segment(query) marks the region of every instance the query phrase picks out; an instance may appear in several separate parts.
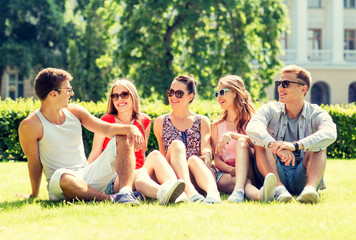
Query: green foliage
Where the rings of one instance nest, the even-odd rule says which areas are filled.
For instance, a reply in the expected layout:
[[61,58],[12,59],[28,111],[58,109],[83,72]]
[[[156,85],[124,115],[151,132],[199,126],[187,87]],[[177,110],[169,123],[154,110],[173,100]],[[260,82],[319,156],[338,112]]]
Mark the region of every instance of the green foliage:
[[[76,30],[70,40],[69,38],[68,71],[73,75],[74,79],[72,83],[76,95],[75,97],[79,99],[88,101],[89,100],[97,101],[105,98],[105,95],[109,81],[114,77],[111,72],[115,64],[111,61],[104,57],[111,53],[111,43],[112,39],[109,35],[110,24],[107,24],[112,21],[113,13],[109,14],[102,10],[106,7],[104,1],[100,0],[91,0],[86,4],[80,1],[78,6],[73,11],[67,10],[67,18],[72,20],[73,23]],[[78,20],[74,20],[77,18],[84,18],[85,22]]]
[[21,75],[28,75],[31,71],[35,71],[40,67],[63,67],[65,64],[65,58],[67,46],[67,36],[68,26],[63,22],[64,1],[46,0],[2,0],[0,6],[0,63],[0,77],[7,66],[16,67]]
[[[15,101],[14,100],[6,99],[0,102],[0,161],[15,160],[25,160],[25,156],[21,149],[18,138],[18,127],[21,121],[31,113],[40,108],[40,102],[37,100],[20,98]],[[346,105],[322,106],[332,117],[337,126],[338,136],[337,141],[327,148],[328,157],[333,158],[343,158],[345,159],[356,158],[356,108],[355,104],[350,104]],[[189,108],[194,112],[208,116],[211,121],[219,119],[220,109],[218,103],[214,100],[205,100],[195,99]],[[170,112],[171,108],[155,98],[142,99],[142,111],[150,116],[153,122],[155,118]],[[94,115],[100,118],[105,112],[107,102],[100,102],[96,103],[92,102],[77,101],[76,103],[86,108]],[[87,157],[91,150],[93,133],[83,128],[83,140]],[[153,132],[151,130],[148,143],[148,152],[159,148]],[[258,101],[257,107],[261,105]]]
[[174,77],[179,74],[187,73],[195,75],[202,89],[202,97],[212,97],[211,88],[217,84],[218,78],[226,74],[239,74],[245,81],[248,89],[255,98],[264,97],[264,88],[272,82],[272,77],[280,63],[277,57],[279,53],[279,38],[282,31],[286,30],[286,18],[284,5],[281,0],[244,1],[207,1],[199,0],[167,1],[163,0],[157,1],[131,1],[117,0],[124,8],[117,24],[118,32],[118,45],[116,53],[116,57],[123,74],[135,80],[144,97],[148,97],[152,91],[157,91],[162,99],[165,91]]

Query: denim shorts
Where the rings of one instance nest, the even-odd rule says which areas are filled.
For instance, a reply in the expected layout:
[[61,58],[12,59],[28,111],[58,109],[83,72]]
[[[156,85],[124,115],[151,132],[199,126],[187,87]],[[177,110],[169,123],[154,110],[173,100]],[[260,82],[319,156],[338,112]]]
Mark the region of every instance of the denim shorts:
[[211,170],[212,170],[214,174],[216,179],[216,183],[218,183],[221,178],[224,174],[227,174],[224,172],[222,172],[215,168],[211,168]]
[[112,179],[111,179],[106,188],[104,192],[104,193],[108,195],[113,194],[114,194],[114,184],[115,180],[118,175],[117,172]]
[[277,164],[276,162],[278,174],[280,179],[283,184],[292,195],[299,195],[303,190],[305,186],[307,179],[306,170],[303,164],[303,160],[301,159],[295,161],[295,166],[289,165],[291,166],[285,166],[283,162],[281,162],[279,157],[277,155]]

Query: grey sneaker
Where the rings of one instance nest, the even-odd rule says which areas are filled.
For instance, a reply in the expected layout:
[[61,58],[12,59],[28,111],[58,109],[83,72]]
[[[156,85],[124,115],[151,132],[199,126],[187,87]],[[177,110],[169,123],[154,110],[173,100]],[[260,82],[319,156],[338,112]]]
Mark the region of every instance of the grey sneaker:
[[133,193],[134,192],[128,192],[126,193],[118,193],[110,195],[111,199],[113,203],[117,203],[129,205],[135,206],[133,205],[140,205],[140,201],[137,200]]
[[291,201],[292,200],[292,196],[284,186],[279,186],[275,188],[274,197],[275,198],[277,202],[282,202],[287,203]]
[[268,202],[273,201],[277,182],[276,176],[272,173],[268,173],[265,178],[263,187],[260,190],[261,203],[262,202]]
[[244,192],[240,189],[236,190],[234,190],[230,196],[229,196],[227,200],[230,202],[234,202],[239,203],[243,202],[244,198]]
[[181,179],[179,179],[173,183],[169,181],[166,182],[162,185],[160,187],[157,193],[157,198],[161,205],[164,205],[170,202],[170,203],[174,203],[177,198],[181,195],[185,188],[185,184],[183,180]]
[[310,185],[307,186],[306,185],[302,192],[297,198],[296,200],[302,203],[309,203],[313,204],[318,202],[319,198],[319,194],[316,191],[314,187]]

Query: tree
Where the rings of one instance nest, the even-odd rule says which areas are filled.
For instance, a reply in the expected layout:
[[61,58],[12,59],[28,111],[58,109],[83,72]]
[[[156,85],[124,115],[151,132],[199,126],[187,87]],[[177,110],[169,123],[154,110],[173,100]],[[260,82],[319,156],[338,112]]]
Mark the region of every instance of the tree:
[[239,74],[245,81],[247,87],[255,98],[265,96],[263,89],[272,82],[272,78],[280,64],[278,58],[279,52],[279,36],[286,27],[286,19],[284,5],[281,0],[262,0],[258,1],[244,0],[237,1],[231,0],[220,1],[204,0],[176,0],[172,1],[158,0],[154,1],[144,0],[116,0],[124,7],[119,20],[118,41],[118,47],[115,55],[123,74],[135,80],[144,97],[149,96],[152,91],[158,91],[161,97],[165,95],[165,91],[175,75],[186,73],[194,74],[200,83],[199,94],[205,97],[211,97],[213,88],[220,77],[226,74]]
[[4,69],[8,66],[17,68],[21,74],[28,75],[32,70],[36,71],[39,67],[64,67],[65,65],[67,42],[66,32],[67,32],[66,26],[63,20],[64,2],[60,0],[0,0],[0,76],[2,76]]
[[[72,82],[73,88],[75,92],[75,97],[84,100],[90,100],[97,101],[105,98],[109,81],[114,77],[112,73],[112,60],[107,62],[105,57],[111,52],[111,44],[112,38],[109,34],[109,30],[113,23],[112,17],[115,13],[109,11],[110,7],[105,5],[105,1],[99,0],[81,0],[74,9],[73,15],[80,15],[79,20],[70,19],[74,25],[76,30],[69,41],[68,68],[69,72],[73,75],[75,81]],[[104,10],[108,7],[107,11]]]

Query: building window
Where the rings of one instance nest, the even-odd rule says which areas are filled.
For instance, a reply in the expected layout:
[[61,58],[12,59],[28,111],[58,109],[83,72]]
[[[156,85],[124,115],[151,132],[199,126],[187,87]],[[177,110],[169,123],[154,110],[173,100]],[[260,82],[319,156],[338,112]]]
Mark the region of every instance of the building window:
[[355,102],[356,104],[356,82],[352,82],[354,83],[350,84],[349,89],[349,103]]
[[318,82],[313,85],[311,89],[311,102],[315,104],[321,105],[322,104],[330,104],[330,98],[329,89],[328,85],[324,82]]
[[320,50],[322,46],[321,43],[321,29],[309,29],[308,32],[308,49],[315,50]]
[[356,6],[356,0],[344,0],[344,8],[355,8]]
[[287,33],[285,32],[283,32],[280,37],[280,43],[281,49],[288,49],[287,38]]
[[345,30],[344,35],[345,42],[344,43],[344,49],[347,50],[355,50],[356,42],[356,30],[352,30],[348,29],[349,30]]
[[7,74],[6,89],[6,97],[10,97],[11,99],[15,99],[19,97],[23,97],[24,89],[24,83],[23,78],[21,75],[17,74]]
[[311,8],[319,8],[323,7],[321,5],[321,0],[308,0],[308,7]]

